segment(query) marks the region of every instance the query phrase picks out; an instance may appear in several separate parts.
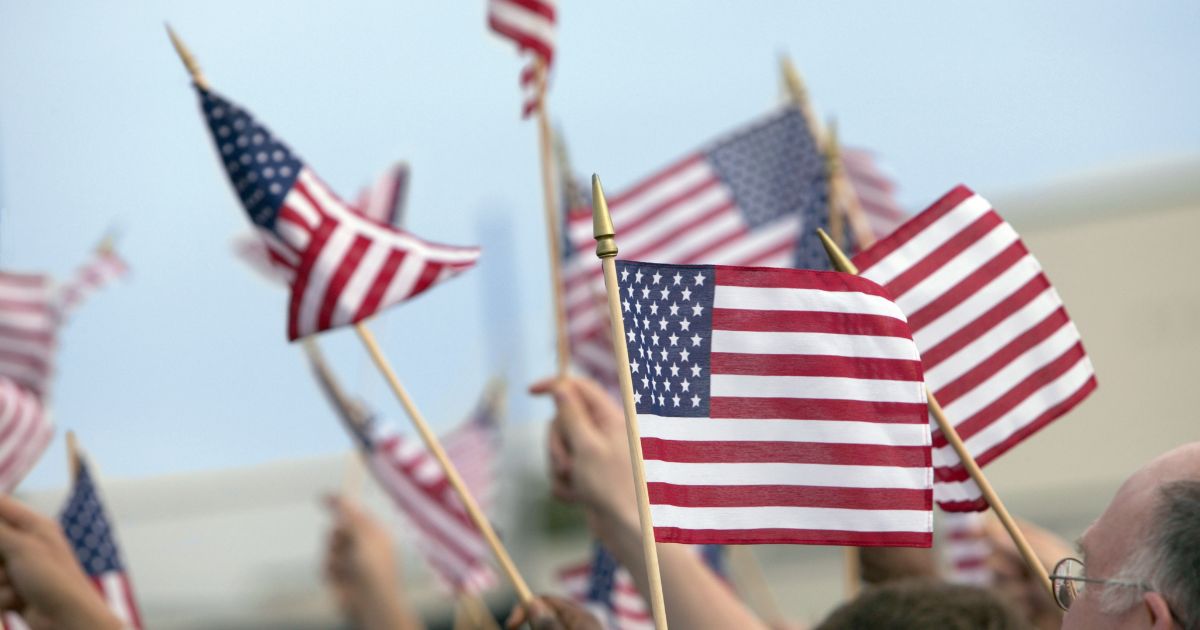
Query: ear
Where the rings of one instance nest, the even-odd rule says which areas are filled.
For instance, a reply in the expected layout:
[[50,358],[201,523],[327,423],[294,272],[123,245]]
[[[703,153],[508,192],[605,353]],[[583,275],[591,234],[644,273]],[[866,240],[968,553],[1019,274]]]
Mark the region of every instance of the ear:
[[1149,613],[1152,626],[1155,630],[1169,630],[1176,627],[1175,622],[1171,614],[1168,604],[1160,593],[1149,591],[1143,594],[1143,601]]

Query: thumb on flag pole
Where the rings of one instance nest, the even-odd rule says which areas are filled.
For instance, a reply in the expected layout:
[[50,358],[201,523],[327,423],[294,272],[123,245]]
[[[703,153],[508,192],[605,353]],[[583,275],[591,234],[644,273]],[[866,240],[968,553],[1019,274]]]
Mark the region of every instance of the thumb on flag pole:
[[518,570],[509,553],[446,453],[440,441],[410,397],[379,347],[374,335],[362,322],[353,325],[373,361],[388,383],[433,457],[439,462],[449,483],[453,487],[472,522],[482,535],[495,556],[499,565],[511,582],[521,604],[532,616],[531,605],[534,600],[532,592]]
[[[952,424],[948,419],[933,394],[927,391],[928,404],[930,412],[943,435],[959,457],[971,478],[976,484],[992,509],[1003,525],[1032,572],[1039,578],[1047,592],[1053,595],[1053,590],[1047,569],[1038,558],[1021,529],[1008,511]],[[835,269],[842,272],[857,275],[858,271],[856,267],[845,255],[833,240],[823,230],[817,229],[818,234]]]
[[627,437],[638,505],[643,547],[648,578],[650,601],[656,630],[667,630],[667,621],[656,545],[645,477],[643,455],[631,373],[628,367],[630,363],[621,309],[615,261],[618,250],[615,241],[615,232],[599,178],[595,173],[592,178],[593,223],[597,257],[601,259],[612,329],[612,339],[618,378],[626,423]]

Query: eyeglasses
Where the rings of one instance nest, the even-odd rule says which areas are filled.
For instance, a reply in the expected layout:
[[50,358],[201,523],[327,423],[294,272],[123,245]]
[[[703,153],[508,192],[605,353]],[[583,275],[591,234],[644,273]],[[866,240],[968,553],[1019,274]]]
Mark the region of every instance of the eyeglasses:
[[1084,577],[1084,565],[1082,561],[1070,556],[1059,561],[1050,577],[1054,597],[1056,602],[1065,612],[1079,596],[1083,594],[1086,584],[1090,583],[1137,588],[1149,591],[1150,587],[1147,583],[1125,580],[1090,578]]

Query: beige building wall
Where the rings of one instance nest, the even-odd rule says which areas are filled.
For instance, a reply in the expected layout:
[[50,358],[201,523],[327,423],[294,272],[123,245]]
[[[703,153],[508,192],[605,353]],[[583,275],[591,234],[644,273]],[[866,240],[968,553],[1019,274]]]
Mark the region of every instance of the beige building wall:
[[[1017,228],[1055,283],[1082,333],[1099,378],[1100,389],[1075,410],[986,469],[1011,509],[1073,539],[1099,512],[1124,477],[1152,457],[1180,443],[1200,439],[1200,427],[1194,407],[1200,337],[1200,284],[1193,276],[1200,265],[1200,158],[1189,157],[1090,174],[1007,195],[984,192]],[[337,620],[319,582],[320,547],[327,524],[318,497],[339,487],[347,458],[331,457],[198,474],[103,482],[150,628],[333,627]],[[756,550],[783,608],[798,619],[815,620],[839,598],[842,586],[840,549],[773,546]],[[546,543],[525,506],[535,505],[546,487],[524,481],[506,488],[497,502],[524,518],[498,518],[520,565],[537,590],[553,588],[553,568],[587,553],[585,537]],[[542,427],[527,424],[508,427],[506,479],[540,479]],[[446,615],[447,603],[409,550],[407,560],[412,594],[430,616]],[[58,507],[62,491],[36,493],[30,500],[49,512]],[[382,497],[372,489],[367,498],[380,514],[390,513]],[[389,515],[398,533],[406,526]]]

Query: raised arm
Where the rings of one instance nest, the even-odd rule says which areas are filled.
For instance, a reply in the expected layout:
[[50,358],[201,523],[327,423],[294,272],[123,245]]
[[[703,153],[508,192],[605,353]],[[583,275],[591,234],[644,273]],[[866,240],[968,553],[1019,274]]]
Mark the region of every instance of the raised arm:
[[[582,504],[588,512],[589,528],[631,573],[644,597],[648,590],[633,483],[622,411],[602,388],[591,380],[568,378],[542,381],[531,387],[531,393],[552,395],[558,411],[550,429],[550,453],[553,488],[558,498]],[[682,545],[658,544],[658,549],[668,621],[671,626],[696,630],[763,629],[767,628],[703,562],[698,556]]]

